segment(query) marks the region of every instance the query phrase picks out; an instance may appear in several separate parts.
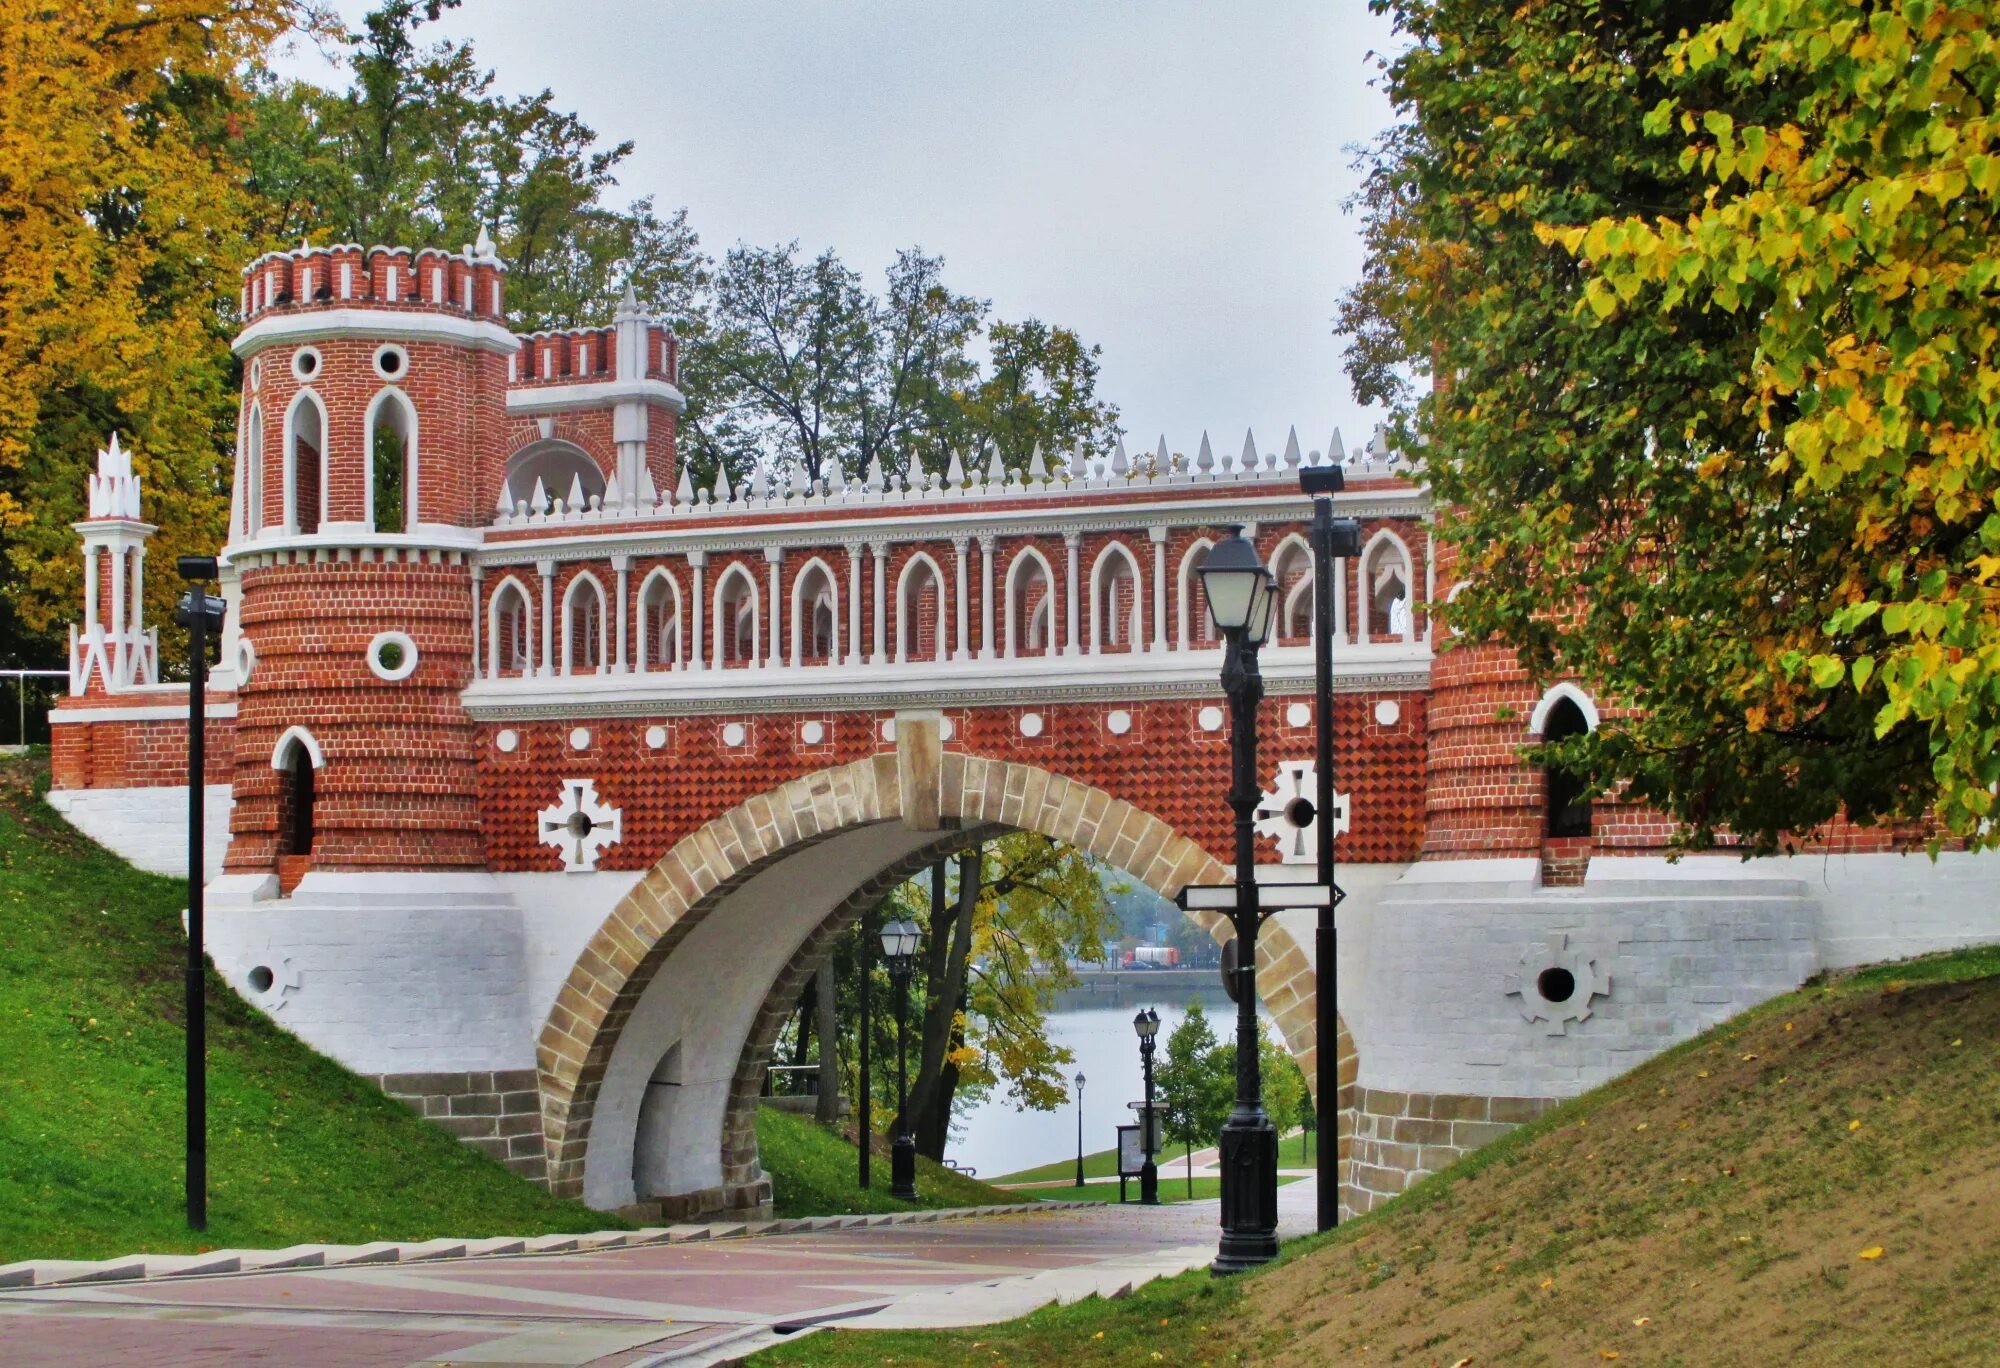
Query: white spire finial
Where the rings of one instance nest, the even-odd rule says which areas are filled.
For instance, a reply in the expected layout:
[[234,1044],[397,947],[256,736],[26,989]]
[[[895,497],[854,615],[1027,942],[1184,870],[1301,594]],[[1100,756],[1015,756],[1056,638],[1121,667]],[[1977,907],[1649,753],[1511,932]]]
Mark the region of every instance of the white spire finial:
[[989,439],[987,446],[989,457],[986,473],[986,479],[989,484],[998,484],[1004,482],[1006,475],[999,446]]
[[694,494],[690,475],[687,465],[682,465],[674,497],[676,503],[684,506],[690,504],[694,501]]
[[98,451],[97,472],[87,480],[87,506],[90,518],[140,518],[140,482],[133,472],[129,453],[122,448],[118,435],[114,430],[106,447]]
[[713,489],[714,501],[719,504],[727,504],[733,500],[733,492],[727,474],[726,468],[719,462]]
[[1028,472],[1031,482],[1040,483],[1045,482],[1048,478],[1048,471],[1041,443],[1037,441],[1034,447],[1029,465]]
[[1304,459],[1298,439],[1295,425],[1290,428],[1282,459],[1286,469],[1295,470],[1300,467]]
[[475,258],[481,260],[491,260],[495,258],[495,245],[484,222],[479,227],[475,241],[472,245],[472,253]]
[[969,482],[960,453],[954,449],[951,453],[951,457],[946,476],[947,483],[954,487],[963,488]]
[[1116,475],[1122,477],[1129,475],[1132,467],[1121,433],[1116,440],[1110,464],[1111,471]]
[[1347,459],[1347,455],[1340,429],[1336,426],[1332,434],[1326,453],[1326,458],[1329,464],[1345,465]]
[[1194,469],[1198,475],[1211,473],[1216,465],[1216,459],[1213,452],[1209,436],[1204,430],[1199,448],[1194,461]]
[[1154,458],[1156,469],[1155,474],[1163,477],[1171,474],[1173,470],[1173,459],[1163,433],[1159,439]]
[[1239,457],[1238,470],[1246,472],[1260,470],[1262,461],[1251,430],[1246,428],[1245,441]]

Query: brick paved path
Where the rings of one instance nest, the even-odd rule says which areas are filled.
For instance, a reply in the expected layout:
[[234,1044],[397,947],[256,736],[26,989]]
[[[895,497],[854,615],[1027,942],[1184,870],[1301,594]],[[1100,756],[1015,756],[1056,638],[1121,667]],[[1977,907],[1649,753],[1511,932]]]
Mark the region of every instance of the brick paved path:
[[[1204,1202],[1148,1209],[1130,1206],[542,1256],[287,1271],[142,1283],[0,1292],[0,1362],[25,1368],[102,1368],[106,1365],[284,1365],[288,1368],[404,1368],[408,1365],[691,1365],[721,1361],[816,1321],[872,1317],[875,1323],[969,1323],[1019,1314],[1048,1298],[1053,1284],[1117,1283],[1130,1270],[1190,1267],[1214,1248],[1216,1205]],[[1281,1188],[1286,1234],[1298,1233],[1311,1220],[1310,1182]]]

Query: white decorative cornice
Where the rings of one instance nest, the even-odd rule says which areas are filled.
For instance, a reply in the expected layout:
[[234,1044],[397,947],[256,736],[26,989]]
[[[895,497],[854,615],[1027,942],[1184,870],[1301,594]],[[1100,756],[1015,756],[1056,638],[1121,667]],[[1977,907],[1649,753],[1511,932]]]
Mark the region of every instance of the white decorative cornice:
[[686,411],[685,397],[677,387],[663,380],[644,378],[629,378],[595,382],[510,389],[505,400],[509,416],[531,416],[604,406],[628,401],[663,405],[677,414]]
[[374,308],[340,308],[263,316],[239,334],[232,345],[235,353],[246,358],[271,346],[355,337],[404,342],[439,342],[508,355],[520,349],[519,338],[498,323],[450,314]]

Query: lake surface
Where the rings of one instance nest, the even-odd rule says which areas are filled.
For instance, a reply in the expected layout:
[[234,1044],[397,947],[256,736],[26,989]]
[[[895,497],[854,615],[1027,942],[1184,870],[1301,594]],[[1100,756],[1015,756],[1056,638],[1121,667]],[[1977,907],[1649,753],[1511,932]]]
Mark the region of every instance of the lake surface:
[[[1048,1027],[1053,1042],[1074,1052],[1075,1060],[1064,1068],[1066,1078],[1083,1072],[1083,1141],[1086,1152],[1111,1148],[1116,1142],[1115,1126],[1136,1121],[1136,1113],[1126,1104],[1143,1098],[1142,1065],[1132,1019],[1141,1006],[1151,1005],[1161,1017],[1156,1068],[1163,1064],[1167,1037],[1184,1018],[1189,997],[1199,997],[1219,1040],[1232,1038],[1235,1008],[1220,991],[1190,994],[1183,988],[1152,1003],[1128,1001],[1126,1005],[1061,1010],[1050,1013]],[[998,1086],[987,1099],[955,1121],[948,1157],[988,1178],[1076,1156],[1078,1113],[1074,1098],[1055,1112],[1020,1111]]]

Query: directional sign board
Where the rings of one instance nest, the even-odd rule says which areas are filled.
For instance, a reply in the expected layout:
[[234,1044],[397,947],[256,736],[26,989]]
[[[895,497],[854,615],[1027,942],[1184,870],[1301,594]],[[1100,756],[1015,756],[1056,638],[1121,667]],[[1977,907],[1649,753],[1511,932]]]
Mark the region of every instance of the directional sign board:
[[[1346,895],[1338,886],[1313,883],[1260,883],[1254,886],[1258,911],[1266,913],[1290,909],[1337,907]],[[1190,885],[1182,889],[1174,901],[1185,911],[1233,912],[1237,908],[1238,890],[1235,884],[1221,885]]]

